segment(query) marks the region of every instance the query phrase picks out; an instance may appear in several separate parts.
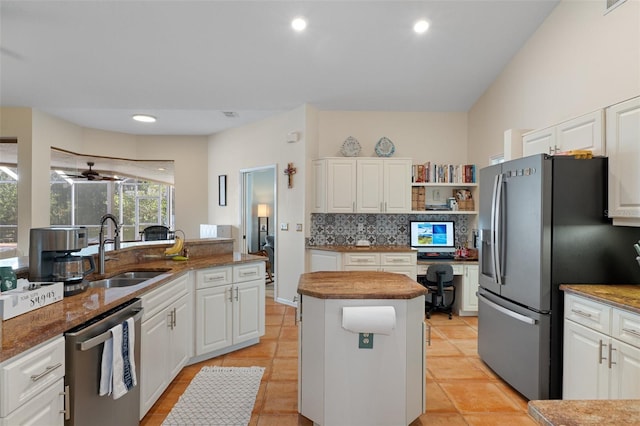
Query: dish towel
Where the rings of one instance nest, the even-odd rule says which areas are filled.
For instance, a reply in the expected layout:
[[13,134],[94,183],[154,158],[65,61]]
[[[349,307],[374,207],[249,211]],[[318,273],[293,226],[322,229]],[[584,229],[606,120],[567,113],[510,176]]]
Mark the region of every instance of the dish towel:
[[114,327],[110,330],[112,337],[104,343],[101,366],[101,375],[99,396],[112,395],[113,399],[117,399],[123,396],[130,390],[137,385],[136,367],[134,353],[135,339],[134,320],[131,318],[125,322]]

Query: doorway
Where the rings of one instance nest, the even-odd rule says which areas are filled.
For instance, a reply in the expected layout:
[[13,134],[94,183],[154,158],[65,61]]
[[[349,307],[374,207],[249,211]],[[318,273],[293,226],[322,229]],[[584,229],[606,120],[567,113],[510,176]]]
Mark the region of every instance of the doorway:
[[271,277],[275,277],[277,258],[277,245],[275,239],[277,233],[276,222],[277,214],[276,173],[277,169],[275,165],[241,170],[242,194],[241,220],[242,240],[242,253],[253,253],[265,250],[268,254]]

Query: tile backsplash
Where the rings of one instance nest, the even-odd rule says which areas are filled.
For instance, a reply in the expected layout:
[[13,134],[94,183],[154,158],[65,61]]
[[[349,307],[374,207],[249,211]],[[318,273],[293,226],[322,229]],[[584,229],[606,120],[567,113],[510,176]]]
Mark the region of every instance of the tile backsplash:
[[373,245],[388,245],[409,246],[409,223],[413,220],[453,220],[455,224],[455,240],[456,246],[463,246],[466,242],[472,248],[471,235],[475,216],[458,214],[331,214],[313,213],[311,217],[311,226],[308,246],[339,245],[354,245],[358,240],[365,239]]

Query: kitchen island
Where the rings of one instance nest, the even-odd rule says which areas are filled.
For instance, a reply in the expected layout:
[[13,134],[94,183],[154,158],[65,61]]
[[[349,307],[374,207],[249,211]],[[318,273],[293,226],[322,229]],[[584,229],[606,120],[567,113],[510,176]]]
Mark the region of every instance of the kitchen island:
[[409,424],[423,413],[425,408],[424,300],[425,288],[404,275],[386,272],[360,271],[337,271],[333,272],[314,272],[301,275],[298,288],[300,329],[299,336],[299,413],[321,425],[390,425]]

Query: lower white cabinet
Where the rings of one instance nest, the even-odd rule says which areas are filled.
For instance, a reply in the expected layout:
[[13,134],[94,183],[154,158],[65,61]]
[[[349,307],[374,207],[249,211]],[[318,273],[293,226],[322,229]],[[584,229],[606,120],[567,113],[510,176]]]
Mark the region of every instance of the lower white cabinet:
[[142,296],[144,314],[141,326],[141,352],[140,381],[141,385],[140,418],[144,416],[192,356],[192,343],[193,311],[191,303],[191,284],[188,273]]
[[64,338],[60,336],[55,338],[0,364],[0,426],[29,425],[64,425],[64,388],[65,354]]
[[565,297],[564,343],[563,356],[563,399],[640,399],[640,315],[612,307],[602,303],[570,294]]
[[252,340],[264,335],[265,329],[265,297],[264,292],[265,262],[256,262],[234,266],[212,268],[196,272],[196,309],[195,338],[196,356],[230,348]]
[[311,249],[309,253],[310,259],[310,272],[323,271],[380,271],[397,273],[406,275],[411,279],[416,280],[416,274],[417,252],[413,251],[399,252],[379,252],[368,249],[363,249],[359,251],[341,253],[336,251],[318,250]]

